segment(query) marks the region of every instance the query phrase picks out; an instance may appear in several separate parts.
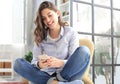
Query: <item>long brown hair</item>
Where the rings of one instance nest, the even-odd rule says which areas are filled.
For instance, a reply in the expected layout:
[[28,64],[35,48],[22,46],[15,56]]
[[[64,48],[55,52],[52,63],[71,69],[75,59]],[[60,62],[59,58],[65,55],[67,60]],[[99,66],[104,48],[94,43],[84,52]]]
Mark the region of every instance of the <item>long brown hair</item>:
[[[57,11],[59,11],[55,5],[51,2],[47,1],[45,1],[41,3],[36,14],[36,17],[34,22],[35,24],[34,36],[35,36],[34,40],[37,45],[39,45],[40,42],[45,39],[46,35],[47,28],[46,27],[42,20],[41,11],[46,8],[47,8],[56,12]],[[63,22],[62,19],[61,14],[58,18],[58,21],[61,26],[62,26],[69,25],[65,23],[67,22]]]

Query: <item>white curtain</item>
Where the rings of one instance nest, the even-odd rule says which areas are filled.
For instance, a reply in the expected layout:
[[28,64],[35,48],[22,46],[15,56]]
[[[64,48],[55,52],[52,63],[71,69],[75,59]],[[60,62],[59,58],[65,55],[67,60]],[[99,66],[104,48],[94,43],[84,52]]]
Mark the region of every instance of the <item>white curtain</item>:
[[24,0],[2,0],[0,4],[0,44],[19,44],[24,43]]

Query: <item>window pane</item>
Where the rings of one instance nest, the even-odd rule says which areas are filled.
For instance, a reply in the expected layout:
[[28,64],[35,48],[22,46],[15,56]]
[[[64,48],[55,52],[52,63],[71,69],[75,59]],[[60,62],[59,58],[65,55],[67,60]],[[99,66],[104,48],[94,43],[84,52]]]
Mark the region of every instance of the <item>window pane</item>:
[[91,2],[93,0],[75,0],[78,1],[82,1],[87,2]]
[[[0,18],[0,23],[3,23],[1,24],[0,25],[1,26],[0,29],[3,31],[0,31],[0,44],[8,44],[19,43],[23,43],[24,38],[23,40],[24,35],[23,37],[24,29],[24,2],[23,4],[24,0],[8,0],[10,1],[6,0],[2,0],[2,2],[0,4],[0,8],[1,12],[0,16],[1,20]],[[5,11],[6,10],[8,11]]]
[[13,27],[12,40],[13,43],[23,43],[24,41],[24,35],[23,37],[24,33],[24,0],[14,0],[13,7],[13,14],[12,19],[13,23]]
[[93,75],[92,71],[93,73],[92,69],[93,71],[93,67],[90,67],[89,74],[88,75],[91,80],[92,80],[93,76],[92,73]]
[[112,0],[113,2],[113,7],[115,8],[119,8],[120,10],[120,0]]
[[8,44],[12,42],[12,4],[13,0],[8,0],[10,1],[6,0],[2,0],[0,3],[0,31],[1,29],[0,34],[0,44]]
[[73,18],[74,18],[73,22],[73,26],[77,31],[84,32],[90,32],[90,34],[92,30],[91,25],[91,6],[89,5],[78,3],[74,2],[73,5],[73,11],[74,9]]
[[120,64],[120,38],[114,38],[114,55],[115,53],[114,58],[114,63],[116,64]]
[[[95,70],[95,78],[96,76],[95,80],[95,84],[112,84],[112,67],[106,66],[99,66],[101,67],[96,67]],[[116,83],[115,82],[115,84],[116,84]]]
[[110,6],[110,0],[94,0],[94,3],[97,4],[106,6]]
[[104,37],[96,36],[95,39],[95,63],[98,64],[111,64],[111,59],[112,61],[111,56],[111,39],[108,37]]
[[110,34],[111,32],[111,23],[110,10],[108,9],[101,8],[95,7],[95,15],[94,13],[95,17],[95,22],[94,20],[95,28],[95,33],[106,34]]
[[78,34],[78,36],[80,39],[84,38],[92,40],[92,36],[90,35],[88,35]]
[[113,14],[113,22],[114,28],[113,26],[114,30],[114,35],[120,35],[120,11],[115,11],[114,9]]
[[116,65],[115,69],[114,78],[114,84],[120,84],[120,67],[117,67]]

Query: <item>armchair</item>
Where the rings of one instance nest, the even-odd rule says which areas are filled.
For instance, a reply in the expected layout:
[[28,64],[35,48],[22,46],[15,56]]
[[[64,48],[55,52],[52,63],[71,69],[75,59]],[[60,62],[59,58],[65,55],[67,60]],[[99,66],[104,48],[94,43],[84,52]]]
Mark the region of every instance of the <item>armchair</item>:
[[[92,41],[88,39],[80,39],[79,42],[80,46],[87,46],[90,50],[90,63],[91,63],[94,51],[94,45]],[[84,83],[85,84],[93,84],[92,80],[88,77],[90,66],[88,66],[88,67],[84,74],[82,79]]]

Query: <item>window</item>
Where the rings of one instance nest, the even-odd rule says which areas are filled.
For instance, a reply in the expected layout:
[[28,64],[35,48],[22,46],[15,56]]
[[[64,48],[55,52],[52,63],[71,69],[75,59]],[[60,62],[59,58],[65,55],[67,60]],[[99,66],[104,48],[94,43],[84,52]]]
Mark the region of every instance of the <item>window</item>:
[[[0,81],[2,81],[1,78],[5,81],[11,81],[14,77],[13,64],[14,60],[19,57],[23,57],[25,54],[25,47],[24,43],[25,45],[24,39],[25,41],[24,36],[25,38],[24,31],[25,33],[24,28],[25,30],[24,24],[25,26],[24,19],[25,12],[24,7],[25,3],[24,5],[25,0],[2,0],[0,4],[0,63],[3,65],[0,65],[1,68],[0,73]],[[5,72],[3,71],[4,69],[5,71]],[[10,75],[10,80],[9,78]]]
[[73,28],[74,28],[78,31],[80,38],[88,38],[92,40],[93,40],[95,46],[95,50],[92,63],[91,64],[90,76],[93,80],[95,84],[119,84],[120,74],[119,72],[120,68],[120,7],[119,5],[120,1],[116,0],[73,0],[72,4],[71,4],[74,11],[72,15],[72,18],[75,20],[71,20],[72,22],[71,21]]
[[24,43],[24,0],[2,0],[0,4],[0,12],[1,10],[0,19],[1,17],[0,21],[1,25],[0,23],[0,31],[1,29],[0,34],[0,44],[19,44]]

